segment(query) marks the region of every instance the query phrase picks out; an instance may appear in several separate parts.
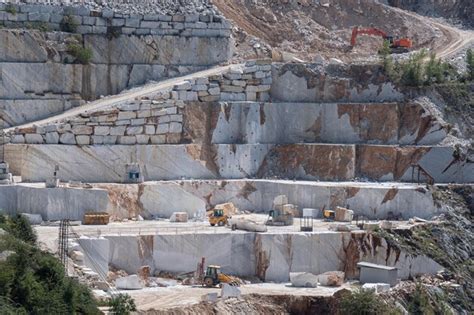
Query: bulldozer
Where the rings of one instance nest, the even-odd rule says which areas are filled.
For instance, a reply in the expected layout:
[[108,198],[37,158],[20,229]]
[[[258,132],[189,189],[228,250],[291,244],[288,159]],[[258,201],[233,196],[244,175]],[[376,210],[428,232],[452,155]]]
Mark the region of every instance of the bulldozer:
[[225,274],[220,271],[221,267],[216,265],[208,265],[206,271],[203,281],[203,285],[207,287],[214,287],[217,285],[221,285],[222,283],[226,283],[233,286],[240,286],[240,279]]
[[294,216],[292,214],[288,213],[284,213],[283,211],[279,210],[275,209],[277,210],[270,210],[269,212],[269,216],[265,224],[267,225],[274,226],[286,226],[293,225]]
[[214,225],[220,226],[224,226],[228,224],[228,221],[230,217],[224,213],[225,212],[221,209],[214,209],[210,216],[209,217],[209,222],[211,226],[216,226]]
[[384,40],[389,42],[391,51],[392,54],[409,52],[409,49],[412,48],[413,44],[412,40],[408,38],[396,38],[379,29],[373,27],[367,28],[360,28],[356,26],[352,29],[351,44],[351,48],[355,47],[357,40],[358,35],[373,35],[382,37]]

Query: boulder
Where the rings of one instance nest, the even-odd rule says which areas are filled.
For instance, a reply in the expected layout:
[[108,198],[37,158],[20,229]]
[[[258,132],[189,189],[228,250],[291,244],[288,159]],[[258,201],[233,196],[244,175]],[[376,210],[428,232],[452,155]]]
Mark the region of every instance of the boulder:
[[313,288],[317,287],[318,281],[318,276],[315,275],[311,273],[303,272],[291,272],[290,274],[290,278],[291,284],[295,287],[304,287]]
[[214,207],[214,209],[221,210],[223,210],[224,214],[230,216],[234,215],[239,213],[239,209],[235,207],[236,206],[232,203],[222,203],[224,204],[219,204]]
[[203,301],[210,302],[212,303],[217,301],[218,297],[218,294],[214,292],[215,293],[208,293],[201,296],[201,300]]
[[21,213],[21,215],[28,219],[29,223],[32,225],[40,225],[43,221],[42,216],[39,214],[33,214],[25,213]]
[[130,276],[118,278],[115,282],[116,286],[117,289],[130,290],[139,290],[143,288],[143,284],[142,283],[137,275],[130,275]]
[[71,259],[76,263],[80,265],[84,264],[84,254],[81,252],[77,250],[75,250],[70,253],[70,255]]
[[335,219],[336,221],[345,222],[351,222],[353,218],[354,212],[351,210],[341,207],[336,207],[335,214]]
[[331,271],[318,275],[318,281],[320,285],[327,286],[332,286],[332,287],[336,286],[340,286],[344,283],[345,273],[340,271]]
[[393,225],[392,222],[388,221],[381,221],[379,225],[380,228],[383,229],[387,230],[392,229]]
[[188,214],[185,212],[175,212],[171,215],[170,220],[170,222],[179,222],[184,223],[188,221]]
[[364,284],[363,284],[362,288],[368,290],[372,290],[376,293],[381,293],[386,292],[390,290],[390,284],[384,283],[366,283]]
[[276,197],[275,197],[273,201],[273,209],[278,210],[283,210],[283,205],[288,204],[288,197],[285,195],[280,195]]
[[285,214],[290,214],[294,216],[295,217],[300,217],[301,215],[297,205],[291,204],[284,204],[282,207],[282,212]]
[[226,298],[236,297],[240,297],[241,293],[241,291],[239,287],[228,285],[230,284],[224,283],[223,283],[221,291],[221,297],[225,299]]

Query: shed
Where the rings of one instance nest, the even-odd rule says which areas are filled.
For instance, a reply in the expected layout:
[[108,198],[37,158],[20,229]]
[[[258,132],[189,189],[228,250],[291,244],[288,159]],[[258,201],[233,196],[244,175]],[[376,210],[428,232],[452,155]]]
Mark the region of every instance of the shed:
[[362,284],[369,283],[385,283],[390,284],[391,288],[397,284],[398,268],[389,266],[381,265],[365,262],[359,262],[357,265],[360,270],[360,277],[359,279]]

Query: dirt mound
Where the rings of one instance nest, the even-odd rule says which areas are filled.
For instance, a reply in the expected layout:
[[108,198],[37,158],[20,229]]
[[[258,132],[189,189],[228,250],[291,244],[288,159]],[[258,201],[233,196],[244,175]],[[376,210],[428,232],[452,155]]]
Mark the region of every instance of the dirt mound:
[[[212,1],[222,13],[229,19],[233,21],[235,26],[252,36],[259,38],[271,46],[280,50],[294,54],[298,57],[308,61],[312,60],[318,54],[328,57],[334,57],[344,60],[351,60],[373,56],[382,44],[382,38],[363,36],[358,40],[358,44],[352,51],[348,51],[352,27],[360,25],[366,27],[373,26],[379,28],[396,37],[408,36],[414,40],[415,48],[422,47],[432,47],[438,37],[443,36],[437,28],[397,9],[384,5],[372,0],[340,0],[324,1],[264,0],[260,1],[238,0],[231,1],[223,0]],[[243,55],[248,54],[249,45],[237,46],[237,54]]]

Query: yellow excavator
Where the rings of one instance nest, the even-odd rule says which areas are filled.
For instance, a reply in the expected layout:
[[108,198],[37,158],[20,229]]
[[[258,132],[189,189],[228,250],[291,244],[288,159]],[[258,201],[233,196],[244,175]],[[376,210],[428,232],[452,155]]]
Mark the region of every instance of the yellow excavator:
[[221,267],[216,265],[209,265],[206,270],[206,272],[204,276],[203,283],[206,287],[213,287],[217,285],[219,285],[223,283],[226,283],[233,286],[240,286],[240,279],[230,276],[225,274],[220,271]]

